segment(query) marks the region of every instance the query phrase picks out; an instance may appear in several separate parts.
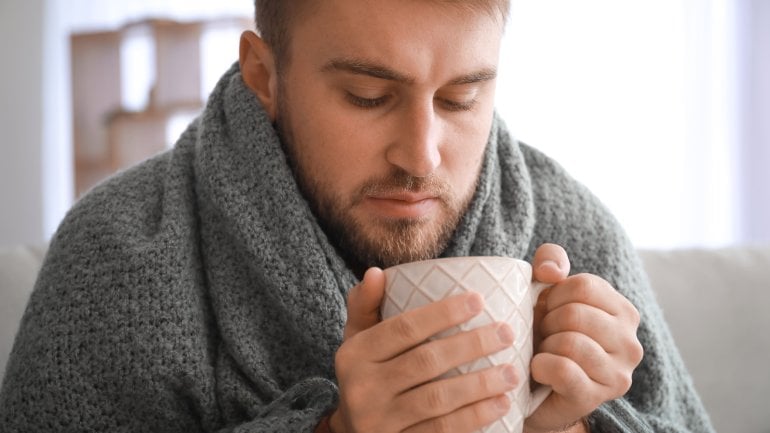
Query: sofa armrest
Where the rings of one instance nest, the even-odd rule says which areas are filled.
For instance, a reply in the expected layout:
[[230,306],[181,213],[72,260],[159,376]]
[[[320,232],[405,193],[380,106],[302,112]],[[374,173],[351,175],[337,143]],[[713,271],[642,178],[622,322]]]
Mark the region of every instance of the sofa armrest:
[[753,433],[770,432],[770,412],[767,405],[770,385],[770,248],[743,248],[673,250],[669,251],[640,251],[649,278],[679,348],[717,431],[729,431],[739,433]]
[[0,383],[4,374],[6,362],[12,347],[16,333],[43,259],[45,252],[45,246],[13,246],[0,248]]

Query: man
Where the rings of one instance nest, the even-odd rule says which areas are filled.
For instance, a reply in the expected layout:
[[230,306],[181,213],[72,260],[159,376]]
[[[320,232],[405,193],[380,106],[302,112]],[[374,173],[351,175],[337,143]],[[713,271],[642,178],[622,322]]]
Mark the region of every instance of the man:
[[497,324],[427,344],[426,338],[476,315],[484,301],[476,294],[453,297],[383,322],[377,316],[385,282],[380,267],[436,256],[503,255],[533,260],[536,279],[554,284],[542,300],[537,327],[540,339],[532,365],[532,378],[555,391],[526,422],[526,431],[712,431],[651,295],[631,246],[604,208],[545,156],[512,140],[492,109],[500,40],[508,7],[507,1],[390,0],[310,0],[302,2],[257,1],[257,21],[262,38],[248,32],[242,37],[239,63],[223,77],[202,116],[183,134],[175,148],[99,186],[73,208],[55,236],[20,329],[0,396],[0,431],[16,431],[473,432],[503,416],[511,403],[505,395],[520,379],[508,365],[445,380],[432,381],[450,368],[505,348],[516,338],[507,325]]

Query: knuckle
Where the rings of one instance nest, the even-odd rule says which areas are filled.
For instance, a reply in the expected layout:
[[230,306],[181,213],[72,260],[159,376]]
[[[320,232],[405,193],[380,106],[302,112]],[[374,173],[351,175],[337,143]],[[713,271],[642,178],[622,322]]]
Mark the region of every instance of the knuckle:
[[644,356],[644,349],[642,345],[638,339],[634,339],[629,346],[628,351],[634,364],[637,365],[641,362]]
[[498,367],[486,369],[474,375],[474,380],[473,387],[476,389],[477,395],[484,396],[490,396],[506,390],[505,384],[507,383],[503,375],[502,369]]
[[416,371],[428,372],[430,375],[434,375],[441,371],[441,359],[438,353],[434,347],[430,345],[424,345],[415,350],[415,365]]
[[512,401],[510,397],[506,395],[503,395],[485,400],[482,404],[477,405],[476,416],[475,415],[476,425],[480,427],[488,425],[496,419],[498,419],[505,414],[508,413],[512,406]]
[[478,388],[485,394],[492,392],[495,381],[490,375],[494,374],[492,369],[488,369],[480,374],[478,374],[476,379]]
[[440,316],[443,317],[448,318],[453,324],[461,322],[465,319],[465,315],[464,300],[462,306],[464,307],[460,308],[460,299],[447,299],[437,304],[439,311]]
[[566,384],[570,384],[575,381],[575,376],[571,367],[569,363],[562,361],[560,362],[555,362],[551,367],[551,372],[556,382]]
[[560,320],[562,325],[565,329],[572,330],[576,330],[581,329],[581,326],[583,319],[582,309],[579,304],[573,304],[564,305],[561,315]]
[[409,315],[401,315],[393,324],[395,335],[402,340],[411,342],[419,339],[419,330],[414,318]]
[[486,413],[491,411],[489,402],[485,402],[481,404],[474,405],[470,411],[473,425],[477,425],[479,426],[487,424],[489,416]]
[[594,276],[590,274],[586,273],[581,273],[574,276],[575,286],[573,289],[575,298],[577,302],[586,303],[589,299],[594,287],[596,282]]
[[[492,344],[487,344],[488,339],[484,333],[482,329],[476,329],[467,334],[470,339],[468,347],[469,351],[472,351],[472,353],[483,354],[487,352],[488,348],[486,347]],[[492,333],[492,329],[485,329],[488,333]]]
[[614,291],[614,296],[619,299],[618,306],[619,304],[618,316],[629,323],[635,325],[633,326],[638,326],[641,320],[641,316],[639,311],[633,303],[628,298],[618,291]]
[[348,361],[350,357],[346,346],[342,345],[337,351],[334,358],[336,370],[338,371],[338,374],[346,372],[349,370],[347,367],[349,365]]
[[449,400],[449,395],[447,391],[444,387],[440,386],[434,386],[427,389],[426,402],[427,407],[431,413],[440,413],[448,406]]
[[432,419],[432,424],[433,429],[432,430],[436,433],[448,433],[452,432],[453,426],[449,419],[445,416],[436,418]]
[[572,333],[563,333],[558,340],[558,347],[557,352],[563,356],[574,360],[578,358],[581,352],[581,343],[579,339],[576,334]]
[[641,362],[644,356],[644,349],[634,330],[630,330],[620,341],[620,347],[622,350],[621,354],[624,359],[634,363],[634,366]]
[[577,366],[568,362],[563,362],[558,365],[554,373],[557,379],[557,383],[561,383],[566,394],[573,396],[585,396],[588,401],[593,401],[592,388],[588,382],[587,384],[587,377],[581,372]]
[[630,302],[628,302],[629,315],[631,319],[634,326],[634,327],[638,327],[640,325],[641,321],[641,315],[638,309]]
[[631,323],[635,326],[638,326],[641,321],[641,315],[639,311],[633,303],[627,298],[618,292],[617,295],[622,299],[621,310],[621,314]]
[[617,393],[618,394],[612,397],[619,397],[626,394],[630,389],[632,385],[632,374],[620,373],[616,379]]

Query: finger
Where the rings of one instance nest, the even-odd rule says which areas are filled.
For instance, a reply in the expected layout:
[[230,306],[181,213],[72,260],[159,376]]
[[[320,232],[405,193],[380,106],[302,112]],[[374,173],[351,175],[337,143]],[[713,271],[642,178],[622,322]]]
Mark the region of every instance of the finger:
[[626,325],[610,314],[598,308],[589,305],[577,303],[569,303],[547,313],[540,324],[540,335],[544,338],[560,333],[573,332],[584,334],[597,342],[604,351],[611,354],[621,352],[627,349],[625,342],[628,333],[635,333],[635,328]]
[[511,403],[507,396],[501,395],[466,406],[445,416],[438,417],[422,422],[403,431],[406,433],[430,433],[441,432],[468,433],[477,431],[505,415],[510,409]]
[[532,263],[534,280],[546,283],[556,283],[562,280],[568,276],[570,269],[570,263],[566,251],[560,245],[546,243],[537,248]]
[[429,342],[402,354],[386,367],[390,370],[387,374],[398,389],[409,389],[434,379],[450,370],[511,347],[514,339],[513,331],[508,324],[496,323]]
[[557,426],[567,425],[591,412],[605,401],[604,397],[603,386],[595,382],[584,372],[580,366],[569,358],[549,353],[539,353],[533,357],[531,364],[531,374],[533,379],[538,382],[552,387],[553,391],[543,404],[527,420],[527,424],[545,430],[552,429]]
[[423,386],[408,391],[398,398],[396,405],[396,410],[403,422],[402,426],[409,426],[424,420],[446,415],[468,405],[497,396],[501,395],[513,389],[520,382],[512,365],[506,364],[438,381],[431,382]]
[[484,307],[484,299],[479,293],[470,292],[454,296],[422,306],[385,320],[379,325],[359,334],[365,342],[366,349],[371,355],[370,359],[376,361],[385,361],[391,359],[424,342],[430,337],[448,329],[468,321],[480,313]]
[[632,320],[638,313],[631,303],[611,286],[608,282],[597,276],[589,274],[577,274],[552,287],[546,300],[547,310],[552,311],[564,305],[571,303],[577,303],[589,305],[604,311],[614,316],[620,316]]
[[356,334],[375,325],[379,320],[379,310],[380,304],[384,295],[385,279],[383,271],[381,269],[373,267],[368,269],[365,274],[361,283],[351,289],[348,296],[348,316],[344,332],[344,339],[346,340]]
[[567,358],[575,362],[592,381],[608,387],[622,385],[617,382],[626,380],[620,375],[618,371],[625,375],[630,370],[617,363],[597,342],[583,334],[576,332],[562,332],[545,338],[538,348],[538,353],[547,353]]

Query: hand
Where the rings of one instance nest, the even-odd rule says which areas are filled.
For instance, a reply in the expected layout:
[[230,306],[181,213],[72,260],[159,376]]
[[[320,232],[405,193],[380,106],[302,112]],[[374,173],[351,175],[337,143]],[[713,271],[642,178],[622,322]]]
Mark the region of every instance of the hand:
[[431,381],[451,369],[510,346],[514,338],[509,325],[498,323],[428,342],[428,338],[446,329],[468,321],[483,309],[483,299],[478,293],[468,293],[448,298],[379,322],[379,309],[384,291],[384,275],[380,269],[371,268],[366,273],[361,284],[351,289],[348,299],[348,319],[345,327],[343,343],[336,354],[335,367],[340,390],[340,404],[329,420],[334,433],[375,432],[473,432],[508,413],[510,402],[504,393],[514,388],[517,382],[512,365],[502,365],[485,370],[436,381]]
[[525,421],[525,431],[533,432],[561,431],[564,427],[577,423],[604,402],[624,395],[630,389],[633,371],[642,359],[643,349],[636,335],[640,317],[635,307],[606,281],[594,275],[582,274],[567,277],[570,265],[566,252],[560,247],[552,244],[546,244],[538,248],[533,261],[534,277],[538,281],[555,284],[542,294],[536,313],[535,325],[539,335],[531,367],[533,380],[553,387],[553,394]]

